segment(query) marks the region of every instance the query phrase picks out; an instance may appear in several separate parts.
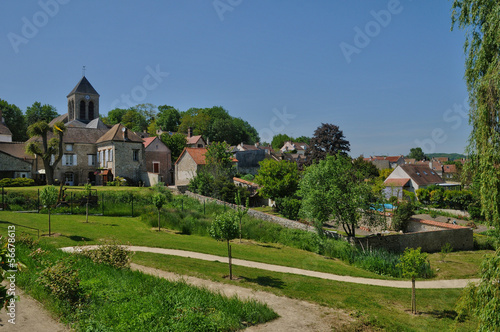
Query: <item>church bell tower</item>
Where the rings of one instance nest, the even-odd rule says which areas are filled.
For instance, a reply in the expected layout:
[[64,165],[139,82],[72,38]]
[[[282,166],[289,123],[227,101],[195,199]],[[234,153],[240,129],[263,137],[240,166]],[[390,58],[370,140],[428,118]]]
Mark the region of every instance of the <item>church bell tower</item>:
[[84,123],[88,123],[94,119],[99,117],[99,98],[100,96],[84,75],[82,78],[71,92],[67,95],[68,103],[68,121],[77,120]]

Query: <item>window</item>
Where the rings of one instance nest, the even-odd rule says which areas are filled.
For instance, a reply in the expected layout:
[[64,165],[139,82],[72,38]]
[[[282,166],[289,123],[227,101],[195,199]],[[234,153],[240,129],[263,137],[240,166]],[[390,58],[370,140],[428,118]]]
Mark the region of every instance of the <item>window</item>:
[[113,161],[113,150],[111,149],[109,149],[109,161]]
[[88,156],[88,166],[95,166],[96,164],[96,155],[90,154]]
[[94,104],[91,100],[89,103],[89,120],[93,120],[94,118]]
[[73,144],[66,144],[66,151],[73,151]]
[[159,173],[160,171],[160,163],[158,162],[153,162],[153,173]]
[[104,161],[106,164],[109,160],[109,150],[105,150],[104,159]]
[[139,161],[139,150],[134,149],[133,152],[133,161]]
[[85,101],[82,100],[80,103],[80,108],[79,113],[80,117],[78,118],[82,119],[86,119],[86,106]]
[[64,154],[62,160],[62,164],[65,166],[70,166],[77,165],[77,163],[76,159],[77,159],[76,155],[72,154]]

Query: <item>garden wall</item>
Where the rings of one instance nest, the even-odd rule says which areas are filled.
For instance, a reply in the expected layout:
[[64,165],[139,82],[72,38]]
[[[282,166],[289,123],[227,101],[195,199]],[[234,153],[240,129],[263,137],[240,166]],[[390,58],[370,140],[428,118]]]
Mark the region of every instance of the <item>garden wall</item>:
[[454,250],[473,250],[473,230],[470,228],[431,221],[423,220],[419,221],[411,220],[409,229],[414,230],[414,232],[402,234],[383,235],[379,234],[360,239],[356,239],[356,242],[365,248],[384,248],[390,251],[397,252],[403,252],[406,247],[415,248],[421,247],[423,252],[434,252],[441,251],[441,249],[446,243],[450,243]]
[[[309,226],[299,222],[276,216],[265,213],[257,210],[249,209],[248,211],[248,215],[255,218],[274,223],[278,224],[284,227],[298,229],[315,232],[314,227]],[[194,198],[202,202],[205,201],[209,202],[213,202],[220,205],[225,205],[231,208],[236,209],[237,205],[229,203],[209,197],[193,193],[189,191],[186,191],[183,193],[189,197]]]

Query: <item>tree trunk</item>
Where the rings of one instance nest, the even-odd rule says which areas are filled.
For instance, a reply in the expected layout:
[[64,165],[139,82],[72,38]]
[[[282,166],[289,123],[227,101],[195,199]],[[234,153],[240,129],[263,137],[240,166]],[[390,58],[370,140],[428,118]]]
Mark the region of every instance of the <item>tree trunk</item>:
[[412,313],[415,314],[417,313],[416,308],[416,302],[415,285],[415,278],[412,278]]
[[49,238],[51,235],[51,221],[50,208],[48,208],[48,213],[49,229]]
[[229,240],[227,241],[228,249],[229,266],[229,275],[231,281],[232,279],[232,269],[231,252],[231,248]]
[[87,197],[86,210],[86,222],[88,223],[89,207],[89,201]]
[[158,231],[161,231],[160,224],[160,209],[158,209]]
[[46,163],[44,159],[45,174],[46,176],[46,184],[49,185],[53,185],[54,183],[54,172],[53,168],[48,164],[50,164],[50,160],[47,162]]
[[242,219],[240,216],[239,225],[239,241],[241,244],[242,240]]

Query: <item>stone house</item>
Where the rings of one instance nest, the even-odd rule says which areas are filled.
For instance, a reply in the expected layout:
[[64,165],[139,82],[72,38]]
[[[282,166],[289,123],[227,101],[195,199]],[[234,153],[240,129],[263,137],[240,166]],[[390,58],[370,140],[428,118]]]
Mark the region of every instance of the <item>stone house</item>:
[[153,137],[143,138],[145,150],[145,157],[146,169],[150,178],[151,185],[160,182],[170,185],[174,183],[171,159],[171,150],[157,137]]
[[177,187],[182,186],[187,186],[192,178],[194,178],[201,169],[206,165],[205,156],[207,149],[205,148],[195,148],[185,147],[175,164],[175,183]]
[[197,135],[193,136],[193,130],[192,128],[188,128],[188,133],[186,139],[187,140],[186,143],[187,147],[196,148],[205,148],[207,144],[206,143],[202,137],[201,135]]
[[308,144],[301,142],[296,142],[286,141],[283,146],[280,150],[283,153],[293,151],[298,154],[301,155],[305,155],[306,150],[309,148]]
[[250,174],[254,175],[257,174],[260,167],[259,162],[265,159],[266,155],[266,150],[262,149],[261,148],[258,143],[254,145],[249,145],[241,143],[236,146],[237,147],[232,147],[231,150],[235,159],[238,160],[237,165],[237,169],[238,173],[243,174]]
[[388,168],[394,169],[398,166],[403,165],[405,165],[405,160],[404,156],[371,156],[368,158],[364,158],[365,161],[368,161],[375,165],[379,170],[384,169],[390,169]]
[[143,139],[129,129],[120,124],[116,124],[108,131],[96,141],[97,151],[97,161],[102,177],[102,183],[97,183],[105,185],[107,181],[111,181],[114,177],[118,176],[129,179],[133,182],[137,183],[141,182],[147,185],[149,182],[146,172],[145,153]]

